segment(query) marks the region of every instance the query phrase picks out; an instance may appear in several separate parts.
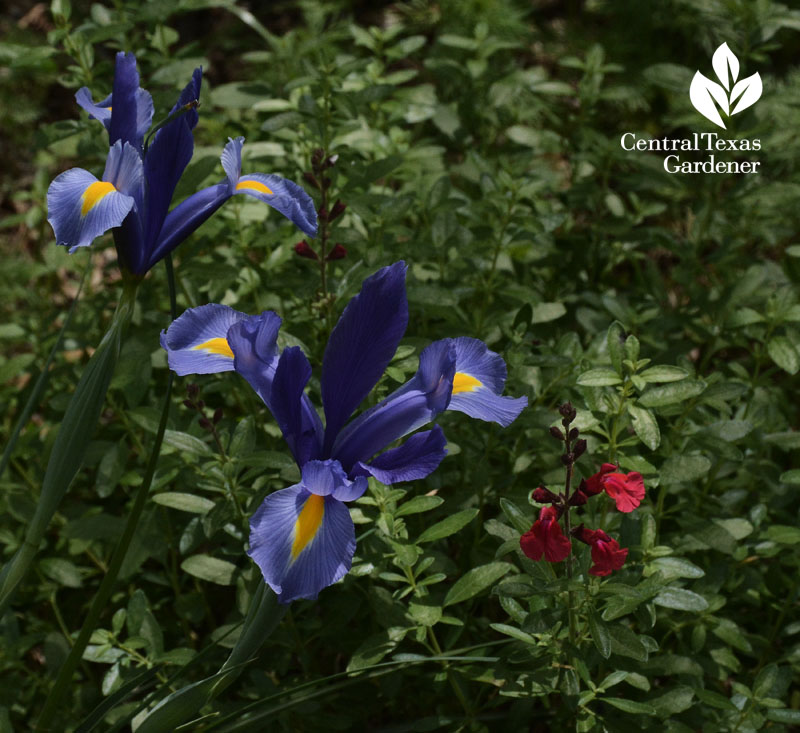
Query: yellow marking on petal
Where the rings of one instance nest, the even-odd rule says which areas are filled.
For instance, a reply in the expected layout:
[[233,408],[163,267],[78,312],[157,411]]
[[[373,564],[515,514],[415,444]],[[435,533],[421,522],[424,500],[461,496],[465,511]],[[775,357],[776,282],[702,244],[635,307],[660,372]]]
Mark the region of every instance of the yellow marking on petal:
[[253,180],[243,180],[237,183],[236,188],[237,191],[250,189],[263,194],[272,194],[274,192],[261,182]]
[[96,181],[88,186],[82,195],[81,216],[86,216],[91,209],[98,204],[100,200],[110,193],[116,191],[115,187],[111,183],[103,181]]
[[466,392],[471,392],[482,385],[482,382],[469,374],[461,372],[456,372],[454,376],[452,394],[454,395]]
[[112,106],[110,106],[108,107],[105,108],[109,111],[112,111]]
[[226,339],[218,336],[191,348],[195,350],[203,350],[209,353],[223,356],[231,358],[235,357]]
[[321,524],[324,513],[324,497],[315,494],[311,494],[306,501],[295,523],[295,533],[291,551],[292,560],[295,560],[302,551],[312,540],[315,536]]

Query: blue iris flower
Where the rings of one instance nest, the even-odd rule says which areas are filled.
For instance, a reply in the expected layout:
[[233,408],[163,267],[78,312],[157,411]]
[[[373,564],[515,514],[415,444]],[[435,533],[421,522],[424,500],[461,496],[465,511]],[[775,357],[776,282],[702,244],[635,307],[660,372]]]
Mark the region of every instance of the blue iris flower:
[[49,219],[58,243],[68,246],[71,253],[112,228],[120,261],[126,269],[136,275],[143,275],[209,218],[223,203],[236,194],[248,194],[275,208],[311,237],[316,236],[316,214],[313,202],[301,187],[276,175],[241,175],[241,154],[244,138],[230,139],[222,154],[222,164],[227,178],[222,182],[197,192],[169,211],[177,184],[192,156],[194,147],[192,131],[198,121],[196,102],[199,98],[202,74],[201,69],[196,69],[190,82],[181,93],[165,124],[157,128],[150,144],[145,151],[145,136],[150,128],[154,110],[151,94],[140,88],[135,56],[129,53],[117,53],[112,94],[95,104],[87,87],[76,93],[76,101],[94,118],[101,121],[108,131],[110,147],[104,173],[100,180],[86,170],[74,168],[59,175],[50,185],[47,196]]
[[[403,261],[380,270],[365,281],[359,294],[350,301],[331,334],[323,359],[321,389],[325,426],[305,392],[312,368],[299,346],[278,350],[277,341],[281,319],[271,310],[254,317],[213,303],[186,311],[160,336],[172,369],[180,375],[235,370],[249,382],[273,414],[301,471],[300,483],[267,496],[251,520],[250,555],[259,566],[265,580],[285,604],[297,598],[315,598],[320,590],[342,578],[349,571],[355,548],[354,525],[344,504],[363,495],[369,475],[386,484],[423,478],[435,470],[446,454],[446,440],[440,427],[414,433],[444,410],[456,410],[483,420],[509,425],[526,405],[528,399],[502,396],[507,371],[502,358],[477,339],[463,337],[436,341],[422,351],[417,373],[404,385],[348,423],[349,418],[382,376],[405,332],[408,318]],[[387,446],[414,432],[403,444],[386,450]]]

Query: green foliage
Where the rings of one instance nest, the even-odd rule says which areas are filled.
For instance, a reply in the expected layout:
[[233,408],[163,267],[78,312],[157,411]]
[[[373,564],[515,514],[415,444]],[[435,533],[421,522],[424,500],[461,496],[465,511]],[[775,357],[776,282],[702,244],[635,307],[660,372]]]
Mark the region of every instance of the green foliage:
[[[798,463],[797,373],[800,369],[798,102],[798,12],[778,2],[525,3],[514,0],[403,2],[377,9],[345,2],[235,5],[231,0],[96,3],[56,0],[46,14],[3,18],[1,107],[3,304],[0,308],[0,431],[5,446],[43,371],[49,378],[0,478],[3,566],[18,552],[38,553],[1,623],[3,642],[0,729],[32,726],[103,580],[146,471],[168,380],[158,333],[170,323],[166,272],[157,267],[141,285],[96,434],[74,431],[87,456],[52,521],[25,551],[25,530],[43,510],[46,461],[74,417],[66,408],[123,294],[108,238],[70,256],[54,245],[46,216],[46,188],[57,172],[77,165],[99,173],[106,150],[102,129],[71,102],[79,86],[107,94],[116,50],[134,50],[160,120],[196,64],[205,69],[194,157],[178,190],[179,198],[224,176],[217,156],[228,136],[246,136],[245,166],[297,180],[328,209],[339,199],[348,208],[325,229],[325,246],[344,245],[348,256],[324,267],[294,255],[297,230],[256,202],[233,200],[174,253],[180,310],[215,300],[251,313],[274,308],[284,320],[281,345],[299,344],[318,365],[331,325],[367,274],[400,258],[409,263],[410,328],[370,405],[413,375],[421,349],[433,339],[462,334],[482,338],[509,363],[508,394],[528,396],[530,407],[506,430],[449,412],[441,418],[450,454],[429,479],[388,487],[375,482],[351,508],[358,542],[352,570],[340,583],[280,614],[267,604],[259,571],[244,553],[249,518],[267,494],[298,481],[298,472],[266,410],[244,381],[231,374],[197,378],[203,404],[184,405],[188,380],[176,379],[163,448],[137,531],[57,718],[66,730],[158,729],[161,719],[194,730],[551,730],[788,731],[800,723]],[[648,495],[635,513],[622,516],[605,495],[586,505],[581,521],[614,534],[629,551],[625,567],[606,578],[588,578],[589,548],[581,547],[571,581],[558,565],[530,561],[518,546],[537,514],[528,495],[541,483],[559,492],[565,474],[549,430],[566,399],[579,408],[575,423],[588,443],[574,479],[586,478],[607,461],[643,475]],[[761,139],[758,175],[667,174],[657,153],[623,151],[620,135],[679,138],[712,129],[688,101],[689,81],[724,40],[765,84],[760,102],[733,118],[726,137]],[[317,148],[336,158],[319,189],[306,176]],[[86,286],[51,363],[49,355],[86,268]],[[577,621],[570,638],[569,598]],[[318,403],[317,373],[309,388]]]

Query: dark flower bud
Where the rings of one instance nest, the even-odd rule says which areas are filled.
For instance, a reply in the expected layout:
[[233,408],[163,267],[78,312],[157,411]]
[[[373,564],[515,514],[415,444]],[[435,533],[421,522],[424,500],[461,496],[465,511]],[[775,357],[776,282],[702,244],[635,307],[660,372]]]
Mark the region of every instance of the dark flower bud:
[[543,486],[540,486],[531,493],[531,498],[538,503],[558,503],[558,496]]
[[561,460],[563,465],[568,466],[574,463],[575,458],[574,453],[570,452],[562,455]]
[[223,416],[223,411],[221,407],[215,411],[215,412],[213,416],[213,422],[215,425],[219,423]]
[[337,163],[339,156],[337,153],[328,157],[324,162],[324,167],[328,168],[332,167]]
[[323,189],[326,189],[331,186],[332,180],[331,178],[326,176],[322,178],[321,183]]
[[205,406],[205,402],[203,400],[199,400],[197,404],[197,407],[202,410]]
[[574,440],[579,436],[580,432],[578,428],[572,428],[569,432],[568,436],[570,441]]
[[581,506],[587,502],[587,496],[579,489],[577,489],[568,500],[568,504],[571,506]]
[[312,172],[308,171],[303,173],[303,178],[313,187],[320,190],[320,185],[317,179]]
[[342,259],[347,256],[347,251],[345,247],[338,243],[336,243],[334,247],[328,254],[326,258],[327,261]]
[[573,452],[576,460],[585,453],[587,445],[586,439],[579,439],[573,447]]
[[211,427],[211,423],[207,418],[203,417],[202,416],[199,420],[199,422],[200,426],[205,429],[210,429]]
[[346,204],[337,199],[329,215],[329,221],[332,221],[339,217],[346,209]]
[[575,419],[577,412],[570,402],[568,402],[563,404],[558,408],[559,412],[562,416],[566,422],[561,423],[565,425],[565,427]]
[[571,529],[570,534],[577,539],[587,544],[591,544],[591,539],[594,534],[592,530],[587,530],[582,522],[580,525]]
[[303,257],[314,260],[318,260],[318,255],[308,244],[304,239],[294,245],[294,250],[297,255]]
[[329,217],[328,209],[321,205],[318,211],[318,219],[321,221],[327,221]]
[[563,432],[556,426],[551,426],[549,429],[551,436],[558,440],[563,442],[565,439]]
[[311,159],[312,163],[315,167],[319,166],[324,156],[324,150],[321,148],[316,148],[312,153]]
[[184,406],[190,409],[194,409],[195,407],[195,403],[191,400],[186,398],[183,402]]

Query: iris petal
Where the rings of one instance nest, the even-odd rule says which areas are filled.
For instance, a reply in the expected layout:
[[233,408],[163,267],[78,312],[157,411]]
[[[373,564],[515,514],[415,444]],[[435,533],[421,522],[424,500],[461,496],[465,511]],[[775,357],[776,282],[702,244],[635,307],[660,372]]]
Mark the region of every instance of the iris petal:
[[408,307],[405,290],[406,265],[402,261],[382,269],[364,281],[360,293],[349,302],[331,334],[324,355],[321,388],[326,421],[325,451],[329,451],[344,423],[376,384],[391,360],[404,333],[408,322]]
[[365,477],[359,477],[351,481],[347,476],[339,461],[331,459],[310,461],[302,467],[302,483],[310,491],[321,496],[331,496],[340,501],[352,501],[363,495],[368,485]]
[[[284,604],[299,598],[316,598],[320,590],[339,580],[349,571],[355,547],[355,530],[347,508],[336,496],[337,490],[347,489],[346,478],[340,466],[333,461],[312,461],[304,466],[302,483],[268,495],[251,520],[250,547],[248,553],[258,565],[265,580]],[[361,478],[358,484],[366,486],[366,480]]]
[[145,269],[148,269],[158,262],[189,236],[219,209],[231,196],[228,185],[223,183],[205,188],[188,197],[167,214],[156,242],[149,256]]
[[391,443],[428,423],[448,406],[455,367],[455,351],[450,340],[442,340],[427,347],[420,356],[420,367],[412,379],[377,405],[363,413],[344,428],[334,443],[332,456],[340,461],[346,470],[351,470],[359,461],[364,462]]
[[384,484],[391,484],[403,481],[411,481],[426,477],[437,468],[447,453],[444,433],[438,425],[430,430],[414,434],[400,446],[382,453],[369,464],[357,463],[352,473],[363,476],[371,475]]
[[496,422],[506,427],[515,419],[527,404],[527,397],[515,398],[501,396],[506,380],[506,367],[502,357],[488,349],[484,343],[476,339],[463,337],[453,339],[456,351],[456,370],[452,395],[448,409],[462,412],[474,418]]
[[277,338],[282,320],[273,311],[266,311],[257,316],[250,316],[231,327],[227,337],[235,356],[234,367],[239,374],[244,377],[271,411],[272,384],[279,359],[277,344]]
[[[145,159],[145,173],[148,189],[148,203],[145,230],[145,246],[149,253],[154,253],[171,200],[180,177],[191,159],[194,146],[192,130],[197,123],[198,115],[194,108],[177,117],[156,132]],[[199,98],[202,75],[201,68],[194,71],[192,81],[185,87],[171,113],[175,113],[191,101]],[[153,266],[158,260],[150,256],[147,261],[145,269]],[[161,248],[161,258],[168,250]]]
[[257,173],[241,176],[241,153],[244,142],[244,137],[237,137],[226,144],[221,157],[222,164],[228,179],[231,194],[244,194],[249,195],[269,205],[291,221],[306,234],[311,237],[316,236],[317,228],[316,210],[313,201],[302,187],[277,175]]
[[310,237],[315,237],[317,232],[317,222],[316,211],[312,200],[302,187],[295,183],[274,174],[265,174],[255,173],[240,177],[233,193],[240,194],[247,194],[269,205],[291,221],[306,234]]
[[231,326],[249,317],[227,306],[216,304],[209,304],[188,310],[172,323],[166,331],[162,331],[160,341],[163,348],[167,351],[169,367],[179,375],[215,373],[234,370],[234,356],[227,339],[227,334]]
[[142,138],[139,134],[139,116],[137,103],[139,87],[139,77],[136,67],[136,60],[134,54],[121,52],[117,54],[111,102],[111,116],[109,128],[109,140],[112,145],[119,140],[129,143],[139,150],[142,146]]
[[321,449],[322,427],[319,417],[303,391],[311,375],[311,367],[307,359],[299,347],[289,347],[284,350],[278,361],[271,390],[271,410],[298,465],[303,466],[309,461],[318,457]]
[[141,190],[142,174],[142,164],[137,152],[132,146],[118,142],[110,148],[103,180],[99,181],[90,173],[82,169],[71,169],[59,175],[50,185],[47,196],[48,218],[55,232],[57,243],[69,246],[72,253],[79,247],[89,245],[96,237],[113,228],[119,227],[136,204],[136,198]]
[[241,175],[241,152],[245,141],[244,137],[240,136],[235,138],[229,138],[227,143],[224,147],[221,157],[221,162],[231,188],[235,187]]
[[93,101],[90,90],[86,87],[82,87],[75,95],[75,99],[79,106],[89,113],[90,118],[100,120],[108,131],[110,125],[112,110],[112,95],[108,95],[105,99],[97,103]]

